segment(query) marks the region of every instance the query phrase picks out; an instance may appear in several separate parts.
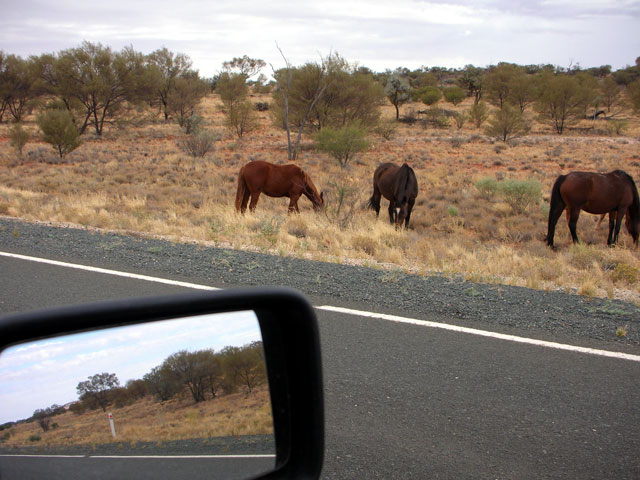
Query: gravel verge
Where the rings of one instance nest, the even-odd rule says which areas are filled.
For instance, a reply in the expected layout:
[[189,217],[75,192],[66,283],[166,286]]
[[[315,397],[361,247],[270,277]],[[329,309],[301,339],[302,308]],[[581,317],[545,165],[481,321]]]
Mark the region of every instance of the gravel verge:
[[[459,325],[530,336],[534,338],[563,341],[578,339],[586,346],[608,342],[614,350],[637,352],[636,346],[640,345],[640,308],[634,304],[617,300],[598,299],[555,291],[543,291],[511,286],[474,283],[443,275],[427,276],[408,275],[401,272],[284,257],[259,253],[168,241],[160,239],[40,223],[30,223],[0,216],[0,250],[15,252],[89,265],[135,272],[221,287],[269,285],[279,285],[297,288],[310,297],[315,305],[319,302],[415,317]],[[627,335],[619,338],[615,333],[619,327],[626,327]]]

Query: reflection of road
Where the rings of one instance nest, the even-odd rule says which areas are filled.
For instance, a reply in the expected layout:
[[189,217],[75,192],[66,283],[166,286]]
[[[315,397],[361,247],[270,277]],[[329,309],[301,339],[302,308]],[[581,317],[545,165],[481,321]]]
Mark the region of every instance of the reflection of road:
[[75,456],[66,457],[58,456],[1,456],[0,461],[0,479],[5,480],[19,480],[42,479],[55,480],[78,479],[147,479],[151,480],[164,479],[185,479],[192,480],[196,478],[219,479],[240,479],[271,470],[275,464],[275,456],[223,456],[205,457],[201,456],[159,457],[148,456],[144,457],[122,456],[123,457]]

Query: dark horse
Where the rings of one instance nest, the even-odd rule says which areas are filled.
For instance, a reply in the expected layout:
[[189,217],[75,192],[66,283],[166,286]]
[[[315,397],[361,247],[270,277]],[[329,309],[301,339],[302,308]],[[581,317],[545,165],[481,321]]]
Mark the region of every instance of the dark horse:
[[255,210],[258,199],[261,193],[273,197],[290,197],[289,212],[295,211],[299,213],[298,200],[301,195],[305,195],[312,202],[314,209],[318,210],[324,206],[323,194],[318,192],[307,173],[295,164],[277,165],[262,161],[252,161],[243,166],[240,170],[238,177],[238,183],[235,204],[236,210],[242,213],[246,212],[247,202],[251,196],[249,207],[251,211]]
[[385,163],[378,166],[374,173],[373,180],[373,193],[368,203],[368,207],[375,210],[377,217],[379,214],[381,196],[389,200],[389,216],[391,224],[395,224],[396,228],[402,226],[403,220],[405,228],[408,228],[411,213],[418,191],[418,183],[413,169],[405,163],[401,166],[391,163]]
[[564,209],[567,209],[567,220],[574,244],[579,241],[576,232],[576,225],[581,210],[594,214],[609,214],[609,232],[607,244],[611,245],[617,242],[622,220],[626,218],[626,227],[633,239],[634,245],[638,245],[640,213],[640,202],[637,188],[631,176],[620,169],[606,174],[586,172],[575,172],[559,176],[555,182],[552,189],[548,222],[547,245],[553,248],[554,233],[556,224]]

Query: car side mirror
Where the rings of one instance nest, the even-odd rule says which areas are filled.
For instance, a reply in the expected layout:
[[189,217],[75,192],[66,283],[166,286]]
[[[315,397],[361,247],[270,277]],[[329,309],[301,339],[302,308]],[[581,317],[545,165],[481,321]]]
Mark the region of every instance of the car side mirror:
[[[210,391],[202,393],[202,399],[217,400],[213,376],[219,375],[218,391],[234,391],[239,399],[245,397],[252,401],[252,384],[260,385],[260,378],[266,378],[272,418],[273,455],[267,455],[259,471],[231,467],[231,473],[219,478],[250,478],[270,479],[291,478],[318,479],[321,471],[324,449],[324,415],[319,334],[314,310],[304,296],[295,290],[283,288],[259,288],[230,290],[172,296],[129,299],[10,315],[0,318],[0,403],[8,404],[3,395],[11,393],[6,387],[12,379],[23,380],[43,366],[57,366],[60,372],[51,374],[51,385],[60,383],[56,377],[63,374],[68,365],[85,362],[104,351],[107,359],[139,355],[136,361],[158,375],[160,386],[172,386],[183,402],[193,402],[192,412],[201,404],[189,380],[179,383],[176,372],[187,371],[187,365],[206,365]],[[3,454],[19,425],[14,421],[39,422],[37,409],[30,419],[1,420],[0,445],[0,476],[4,479],[20,474],[20,461],[27,461],[17,446],[14,460]],[[105,371],[77,384],[77,392],[101,415],[108,408],[90,395],[94,380],[109,385],[109,372]],[[216,337],[216,331],[225,335],[225,340],[214,347],[191,352],[179,341],[183,337],[206,339]],[[159,343],[172,345],[173,353],[166,358],[168,367],[163,371],[165,363],[143,358],[143,345],[156,347]],[[51,345],[61,354],[69,355],[77,347],[85,348],[70,361],[53,360]],[[199,453],[206,453],[210,445],[215,444],[215,432],[199,446]],[[166,468],[167,459],[163,457],[163,466],[156,478],[171,478],[171,468]],[[258,337],[243,330],[247,319],[253,319]],[[92,346],[112,342],[120,342],[118,349],[104,350]],[[139,380],[142,388],[153,383],[154,375]],[[217,478],[214,466],[205,468],[207,478]],[[32,386],[33,393],[47,388],[36,381]],[[228,382],[237,376],[244,378],[235,387]],[[242,444],[243,434],[234,429],[236,439]],[[21,365],[13,359],[19,357],[31,363]],[[230,338],[236,338],[236,343],[221,347]],[[109,409],[118,408],[111,396]],[[199,478],[196,470],[189,478]],[[55,415],[48,420],[57,424]],[[112,434],[117,437],[112,421]],[[153,459],[154,453],[145,456]]]

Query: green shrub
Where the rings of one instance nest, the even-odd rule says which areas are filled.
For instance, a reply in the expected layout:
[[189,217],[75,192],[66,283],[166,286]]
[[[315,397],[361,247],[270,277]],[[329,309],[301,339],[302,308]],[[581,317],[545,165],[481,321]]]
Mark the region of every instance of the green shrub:
[[456,86],[451,86],[453,87],[448,87],[444,89],[444,97],[446,101],[456,105],[460,103],[466,98],[466,94],[460,87]]
[[499,191],[506,201],[516,213],[524,213],[531,205],[539,203],[542,198],[542,191],[540,183],[536,180],[520,180],[508,179],[499,183]]
[[41,436],[37,434],[33,434],[29,436],[28,440],[31,442],[36,442],[41,440]]
[[436,87],[431,86],[427,86],[422,88],[417,91],[417,98],[423,103],[430,106],[438,102],[442,97],[442,93],[440,89]]
[[450,216],[455,217],[459,216],[459,212],[458,208],[453,205],[449,205],[447,209],[447,214]]
[[486,199],[490,199],[497,193],[498,189],[498,183],[496,179],[491,177],[484,177],[477,180],[474,185],[479,192],[482,197]]
[[365,137],[367,132],[358,126],[348,126],[339,129],[335,129],[327,127],[320,130],[314,137],[317,149],[328,154],[337,160],[342,167],[345,167],[352,158],[358,153],[368,148],[369,144]]
[[22,127],[21,123],[17,123],[9,130],[10,142],[11,146],[15,148],[19,155],[22,156],[24,146],[25,146],[29,138],[28,134]]
[[54,109],[49,109],[37,117],[36,122],[43,134],[43,140],[51,145],[59,154],[60,158],[78,148],[81,144],[79,137],[79,133],[74,123],[71,113],[66,110]]

